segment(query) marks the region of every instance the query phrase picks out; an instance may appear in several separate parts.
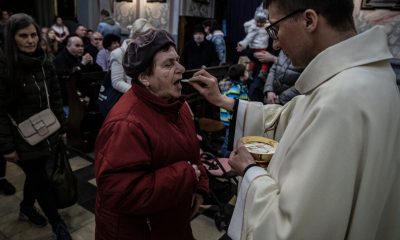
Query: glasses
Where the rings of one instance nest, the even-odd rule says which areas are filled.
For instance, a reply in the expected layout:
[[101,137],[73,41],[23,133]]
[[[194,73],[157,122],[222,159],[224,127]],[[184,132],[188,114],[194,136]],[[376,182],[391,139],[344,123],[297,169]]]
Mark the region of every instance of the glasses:
[[291,17],[292,17],[297,14],[305,11],[307,9],[299,9],[285,16],[273,23],[266,27],[265,29],[270,37],[274,40],[278,40],[278,35],[279,27],[276,26],[278,23],[283,21]]
[[94,40],[101,41],[104,39],[102,38],[94,38]]

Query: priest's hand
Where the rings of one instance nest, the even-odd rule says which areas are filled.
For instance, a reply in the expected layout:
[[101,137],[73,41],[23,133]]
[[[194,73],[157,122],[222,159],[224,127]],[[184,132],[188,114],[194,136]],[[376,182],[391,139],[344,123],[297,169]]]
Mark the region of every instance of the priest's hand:
[[221,107],[229,111],[232,111],[234,106],[234,99],[228,97],[221,94],[219,88],[217,79],[205,70],[203,69],[194,74],[192,78],[189,79],[189,83],[208,101],[212,104],[216,106]]
[[252,155],[251,155],[243,144],[243,143],[239,141],[237,148],[232,151],[230,155],[228,163],[232,168],[238,175],[242,176],[244,175],[244,171],[248,165],[253,164],[255,164],[255,161]]

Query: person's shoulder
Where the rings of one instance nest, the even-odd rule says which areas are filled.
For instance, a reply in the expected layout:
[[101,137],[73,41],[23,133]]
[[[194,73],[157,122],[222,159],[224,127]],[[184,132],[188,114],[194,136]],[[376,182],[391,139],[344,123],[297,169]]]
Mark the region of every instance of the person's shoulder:
[[97,56],[99,56],[106,57],[108,54],[108,50],[104,48],[103,48],[99,50],[97,54]]
[[191,39],[185,43],[185,47],[192,46],[196,44],[194,40],[192,39]]
[[65,48],[61,50],[55,57],[55,59],[63,59],[67,57],[68,56],[68,52]]
[[214,48],[214,44],[210,41],[208,40],[204,40],[202,43],[203,46],[209,48]]
[[74,57],[64,48],[63,50],[56,55],[53,61],[53,64],[57,65],[58,64],[60,65],[67,64],[74,61]]
[[183,53],[185,53],[193,51],[193,50],[196,46],[195,42],[193,40],[189,40],[189,41],[185,43],[183,50]]
[[125,48],[124,50],[122,46],[120,47],[119,47],[110,52],[110,59],[114,58],[121,57],[124,55],[125,51]]
[[214,43],[220,43],[225,42],[224,35],[213,35],[212,40]]

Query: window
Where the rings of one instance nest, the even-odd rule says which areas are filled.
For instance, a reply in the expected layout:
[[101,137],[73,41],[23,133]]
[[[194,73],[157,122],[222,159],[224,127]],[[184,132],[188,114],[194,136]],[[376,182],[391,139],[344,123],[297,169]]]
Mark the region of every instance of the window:
[[384,8],[394,10],[399,10],[400,12],[400,1],[398,0],[362,0],[361,7],[361,9],[367,9]]

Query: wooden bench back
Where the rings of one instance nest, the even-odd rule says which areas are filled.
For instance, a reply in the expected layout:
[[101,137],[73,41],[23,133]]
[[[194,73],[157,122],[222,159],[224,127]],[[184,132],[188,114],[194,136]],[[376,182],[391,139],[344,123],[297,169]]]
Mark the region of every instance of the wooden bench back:
[[83,73],[79,71],[73,73],[67,83],[69,114],[67,120],[67,128],[68,144],[85,152],[89,152],[93,149],[94,142],[103,120],[100,113],[98,111],[97,104],[97,100],[100,87],[105,74],[106,73],[101,71],[97,72],[93,72]]
[[[191,108],[196,118],[200,118],[204,117],[219,120],[219,108],[207,102],[190,84],[186,83],[182,83],[183,88],[182,89],[182,93],[185,97]],[[205,70],[215,77],[219,81],[225,77],[227,72],[229,68],[229,64],[220,66],[205,68]],[[184,79],[189,78],[196,72],[201,69],[196,69],[194,70],[189,70],[184,73],[183,76]]]

